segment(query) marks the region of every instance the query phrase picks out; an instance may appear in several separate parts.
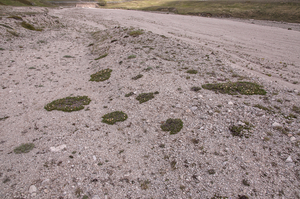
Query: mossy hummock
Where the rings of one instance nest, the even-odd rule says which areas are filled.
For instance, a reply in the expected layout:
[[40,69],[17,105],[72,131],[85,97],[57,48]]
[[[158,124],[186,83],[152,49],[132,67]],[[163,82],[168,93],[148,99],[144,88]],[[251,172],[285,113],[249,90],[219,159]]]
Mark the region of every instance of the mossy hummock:
[[111,125],[115,124],[116,122],[120,122],[124,121],[128,118],[127,114],[121,111],[117,111],[113,112],[106,114],[101,118],[103,118],[102,122]]
[[157,94],[155,93],[151,93],[153,92],[149,93],[142,93],[137,96],[136,99],[137,100],[141,103],[140,104],[148,101],[154,98],[154,94]]
[[78,111],[84,109],[84,106],[82,105],[87,105],[89,104],[91,100],[86,96],[79,96],[75,97],[68,97],[56,100],[48,104],[44,107],[47,111],[58,110],[66,112]]
[[170,131],[170,134],[175,134],[179,132],[180,132],[180,131],[183,127],[183,123],[181,119],[172,119],[170,118],[166,120],[166,122],[161,125],[161,129],[164,131]]
[[110,69],[106,69],[104,70],[98,71],[98,72],[91,75],[91,79],[88,81],[94,81],[98,82],[100,81],[104,81],[110,78],[112,70]]
[[259,85],[255,83],[249,82],[228,82],[226,83],[206,84],[202,85],[202,88],[210,90],[224,94],[237,95],[238,93],[244,95],[265,95],[266,93],[266,91]]

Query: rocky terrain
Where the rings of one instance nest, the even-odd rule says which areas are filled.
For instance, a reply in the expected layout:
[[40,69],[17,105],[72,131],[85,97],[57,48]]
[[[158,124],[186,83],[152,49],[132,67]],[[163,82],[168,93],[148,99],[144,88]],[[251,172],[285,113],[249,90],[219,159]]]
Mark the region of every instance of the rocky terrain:
[[[260,25],[227,19],[218,19],[128,11],[72,8],[52,9],[33,7],[0,7],[0,71],[0,94],[2,101],[0,109],[0,198],[46,198],[67,199],[80,198],[85,199],[112,198],[206,198],[211,199],[282,198],[289,199],[300,198],[300,82],[299,47],[300,33],[297,24],[269,24]],[[59,99],[86,95],[90,100],[81,110],[68,112],[50,109],[49,102]],[[252,82],[265,92],[248,96],[242,91],[210,90],[205,86],[214,84],[232,87],[235,82]],[[180,119],[183,123],[182,129],[175,133],[163,131],[161,127],[169,118]],[[116,111],[122,111],[127,116],[112,125],[103,122],[103,116]],[[104,70],[111,72],[105,80],[91,81],[91,75]],[[141,103],[135,98],[144,93],[152,93],[149,101]]]

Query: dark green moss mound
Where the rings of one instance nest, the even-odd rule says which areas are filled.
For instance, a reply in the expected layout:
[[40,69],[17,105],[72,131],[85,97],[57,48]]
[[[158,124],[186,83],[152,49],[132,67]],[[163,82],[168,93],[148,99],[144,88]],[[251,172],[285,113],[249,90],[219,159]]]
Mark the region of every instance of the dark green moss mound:
[[242,127],[244,126],[237,126],[233,125],[229,127],[229,129],[234,137],[235,136],[243,137],[243,133],[242,132],[244,128]]
[[222,83],[210,84],[206,84],[202,85],[202,88],[215,91],[215,92],[219,92],[223,94],[237,95],[239,93],[243,95],[265,95],[266,93],[266,91],[259,85],[255,83],[249,82],[229,82],[227,83]]
[[128,34],[133,37],[138,37],[140,35],[144,34],[144,31],[140,29],[138,30],[134,30],[129,32]]
[[21,26],[27,29],[37,31],[42,31],[42,29],[37,29],[32,25],[24,21],[21,23]]
[[199,72],[196,70],[187,70],[186,73],[193,74],[197,74]]
[[161,125],[161,129],[164,131],[170,131],[170,134],[175,134],[179,132],[183,127],[183,123],[181,119],[173,119],[169,118],[165,123]]
[[98,60],[104,58],[109,54],[107,53],[102,55],[101,55],[97,58],[93,59],[95,60]]
[[121,111],[117,111],[110,113],[106,114],[101,118],[103,118],[102,122],[105,123],[112,125],[116,123],[117,122],[125,121],[128,117],[127,114],[126,114]]
[[22,144],[14,149],[14,151],[16,154],[27,153],[31,151],[35,146],[33,143],[25,143],[27,144]]
[[12,18],[16,20],[23,20],[22,17],[15,15],[11,15],[13,16],[9,16],[8,18]]
[[78,111],[85,108],[84,107],[83,105],[87,105],[89,104],[91,100],[86,96],[78,96],[76,97],[68,97],[60,99],[53,101],[45,106],[44,108],[48,111],[56,110],[60,110],[66,112]]
[[140,104],[148,101],[154,98],[154,93],[142,93],[138,95],[136,99],[137,100],[141,103]]
[[104,69],[106,70],[102,70],[96,73],[91,75],[91,79],[88,81],[94,81],[98,82],[100,81],[104,81],[110,78],[112,70],[110,69]]

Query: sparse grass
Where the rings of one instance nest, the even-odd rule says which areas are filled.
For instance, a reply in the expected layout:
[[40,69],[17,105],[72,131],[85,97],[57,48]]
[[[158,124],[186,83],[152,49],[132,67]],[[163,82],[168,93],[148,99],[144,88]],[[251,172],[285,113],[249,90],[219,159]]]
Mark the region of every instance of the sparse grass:
[[191,87],[191,91],[195,91],[196,92],[202,89],[200,88],[202,87]]
[[300,114],[300,107],[294,105],[292,108],[292,112],[293,111],[298,114]]
[[249,199],[249,197],[245,195],[240,196],[239,194],[238,199]]
[[207,171],[209,175],[212,175],[216,173],[214,169],[211,169]]
[[21,21],[21,26],[26,29],[36,31],[42,31],[42,29],[37,28],[39,29],[36,28],[32,25],[24,21],[22,23]]
[[76,187],[75,194],[77,197],[80,197],[83,192],[83,190],[82,189],[78,187],[77,189]]
[[138,30],[133,30],[128,32],[129,35],[133,37],[138,37],[140,35],[144,34],[144,31],[140,29]]
[[197,74],[199,72],[196,70],[187,70],[186,73],[193,74]]
[[161,125],[161,129],[164,131],[170,131],[170,134],[177,134],[183,127],[183,123],[181,119],[174,119],[170,118],[165,121],[167,122],[165,122]]
[[20,34],[15,31],[7,30],[7,32],[16,37],[18,37]]
[[210,90],[224,94],[237,95],[238,93],[244,95],[265,95],[266,93],[266,91],[259,85],[255,83],[249,82],[227,82],[229,83],[224,83],[206,84],[202,85],[202,88]]
[[285,127],[278,126],[274,127],[274,129],[280,132],[285,135],[288,135],[288,132],[290,132],[290,129],[286,127]]
[[154,98],[154,93],[150,92],[152,93],[142,93],[137,96],[136,100],[138,100],[140,104],[148,101]]
[[125,121],[128,117],[124,112],[120,111],[117,111],[113,112],[106,114],[101,118],[103,118],[102,122],[107,124],[112,125],[116,123],[117,122]]
[[252,128],[252,124],[251,126],[248,122],[246,124],[246,121],[244,126],[240,125],[232,125],[229,127],[229,131],[230,130],[232,135],[235,136],[242,137],[240,138],[244,137],[249,138],[250,135],[249,132],[244,131],[247,130],[247,131],[251,129]]
[[134,80],[136,80],[143,77],[143,75],[141,74],[138,75],[132,78]]
[[94,81],[98,82],[100,81],[104,81],[110,78],[112,70],[110,69],[106,69],[104,70],[98,71],[98,72],[91,75],[91,79],[88,81]]
[[142,190],[146,190],[150,187],[147,186],[151,183],[150,182],[149,180],[146,180],[142,182],[141,184],[141,188]]
[[78,111],[84,109],[84,106],[82,105],[87,105],[89,104],[91,100],[86,96],[78,96],[76,97],[68,97],[52,101],[52,102],[48,104],[44,107],[47,111],[58,110],[66,112]]
[[24,143],[26,144],[22,144],[14,149],[14,151],[16,154],[27,153],[31,151],[35,146],[33,143]]
[[131,59],[136,58],[136,55],[131,55],[127,57],[127,59]]
[[176,164],[178,163],[174,160],[170,162],[171,169],[174,170],[176,169]]
[[272,107],[266,107],[259,104],[255,104],[257,105],[252,106],[258,108],[262,110],[266,111],[271,114],[272,113],[274,113],[274,110],[272,110]]
[[0,51],[6,50],[5,49],[0,47]]
[[98,60],[104,58],[108,55],[108,53],[104,53],[106,54],[101,55],[97,58],[93,59],[95,60]]
[[0,118],[0,121],[5,120],[9,118],[9,116],[4,116],[6,117]]

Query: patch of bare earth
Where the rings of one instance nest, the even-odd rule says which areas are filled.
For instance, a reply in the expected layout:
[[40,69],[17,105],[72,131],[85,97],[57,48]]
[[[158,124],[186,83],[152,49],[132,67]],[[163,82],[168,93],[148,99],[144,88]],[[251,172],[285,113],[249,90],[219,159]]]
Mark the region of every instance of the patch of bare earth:
[[[300,48],[296,45],[299,32],[226,20],[128,11],[71,8],[54,10],[36,9],[34,13],[29,13],[31,8],[12,8],[0,18],[0,96],[2,101],[0,108],[0,198],[146,198],[274,198],[299,198],[300,164],[300,131],[299,60],[294,51]],[[266,95],[231,95],[204,89],[202,85],[209,83],[224,83],[232,81],[255,82],[266,90]],[[57,99],[87,95],[91,101],[83,110],[72,112],[48,111],[43,107]],[[183,120],[183,128],[176,134],[161,130],[161,125],[170,118]],[[264,37],[255,34],[266,29],[274,31],[269,36],[287,35],[279,41],[268,40],[265,44],[274,49],[267,50],[258,41]],[[233,26],[237,29],[248,28],[257,39],[255,44],[242,35],[236,38],[229,34]],[[101,122],[103,115],[118,111],[125,113],[114,126]],[[106,69],[112,70],[106,81],[90,81],[91,75]],[[21,17],[24,21],[44,30],[38,32],[21,27],[21,20],[10,18],[13,14]],[[151,99],[141,104],[136,98],[143,93],[152,93]],[[21,146],[31,146],[19,153]],[[279,55],[284,49],[289,56]],[[218,32],[218,23],[224,32]]]

